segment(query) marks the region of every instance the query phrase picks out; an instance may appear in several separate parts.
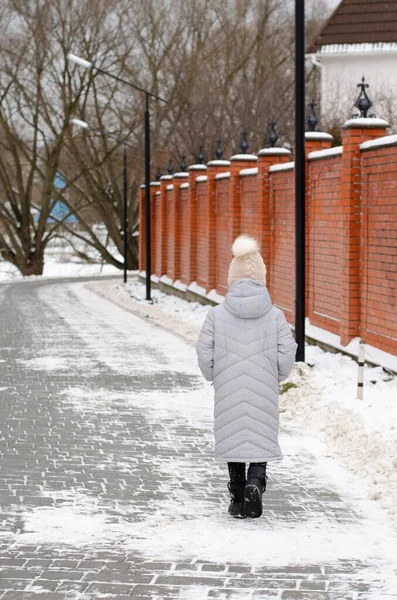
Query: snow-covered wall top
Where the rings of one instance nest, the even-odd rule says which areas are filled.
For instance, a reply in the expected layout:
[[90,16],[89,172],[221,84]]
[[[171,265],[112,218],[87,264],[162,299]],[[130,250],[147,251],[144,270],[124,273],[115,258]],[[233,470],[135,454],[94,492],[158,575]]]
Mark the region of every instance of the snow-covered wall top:
[[342,155],[343,151],[343,147],[339,145],[339,147],[330,148],[317,151],[314,151],[308,154],[308,159],[311,160],[327,158]]
[[241,169],[240,172],[240,176],[244,176],[257,175],[258,173],[258,169],[257,167],[255,168],[249,168]]
[[218,173],[215,177],[216,180],[225,179],[230,178],[230,172],[225,172],[223,173]]
[[392,135],[374,139],[376,140],[371,140],[364,142],[360,145],[361,150],[368,150],[388,146],[397,145],[397,135]]
[[269,172],[273,172],[272,173],[280,171],[285,171],[294,169],[295,165],[294,161],[290,162],[277,165],[274,165],[269,168]]

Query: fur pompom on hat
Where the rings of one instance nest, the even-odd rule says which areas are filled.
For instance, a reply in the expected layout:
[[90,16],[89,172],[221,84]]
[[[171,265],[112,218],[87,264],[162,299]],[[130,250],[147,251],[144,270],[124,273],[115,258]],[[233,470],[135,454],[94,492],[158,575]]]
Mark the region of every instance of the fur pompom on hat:
[[252,279],[266,285],[266,267],[259,252],[259,247],[256,240],[246,235],[241,235],[233,242],[232,250],[234,257],[230,264],[228,276],[228,283],[229,287],[238,280],[245,279]]

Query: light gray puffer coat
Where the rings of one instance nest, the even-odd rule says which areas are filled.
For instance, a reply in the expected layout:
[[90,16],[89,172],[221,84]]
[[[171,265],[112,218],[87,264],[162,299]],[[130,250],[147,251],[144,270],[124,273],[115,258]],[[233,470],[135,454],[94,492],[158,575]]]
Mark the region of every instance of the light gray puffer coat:
[[214,382],[215,398],[214,414],[215,420],[215,460],[231,462],[262,462],[283,459],[278,440],[279,413],[278,407],[279,383],[288,377],[294,361],[297,347],[288,324],[282,311],[273,306],[266,286],[251,279],[242,279],[233,284],[227,293],[224,303],[210,310],[201,330],[196,347],[199,366],[205,378]]

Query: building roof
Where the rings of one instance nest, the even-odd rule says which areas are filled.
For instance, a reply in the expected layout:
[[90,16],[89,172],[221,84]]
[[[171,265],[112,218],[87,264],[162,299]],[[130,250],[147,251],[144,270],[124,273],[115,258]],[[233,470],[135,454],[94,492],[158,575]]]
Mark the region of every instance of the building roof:
[[397,0],[342,0],[309,50],[309,53],[316,52],[326,45],[365,44],[373,44],[397,42]]

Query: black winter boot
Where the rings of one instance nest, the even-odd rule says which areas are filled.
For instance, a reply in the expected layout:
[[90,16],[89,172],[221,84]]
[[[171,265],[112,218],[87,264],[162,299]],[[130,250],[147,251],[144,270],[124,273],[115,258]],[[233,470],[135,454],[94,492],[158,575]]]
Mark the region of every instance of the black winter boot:
[[246,482],[228,482],[228,488],[230,493],[231,501],[228,510],[229,514],[235,517],[244,517],[244,493]]
[[258,463],[256,464],[250,464],[247,476],[247,483],[244,492],[244,513],[246,517],[257,518],[262,515],[262,495],[266,489],[266,463]]

